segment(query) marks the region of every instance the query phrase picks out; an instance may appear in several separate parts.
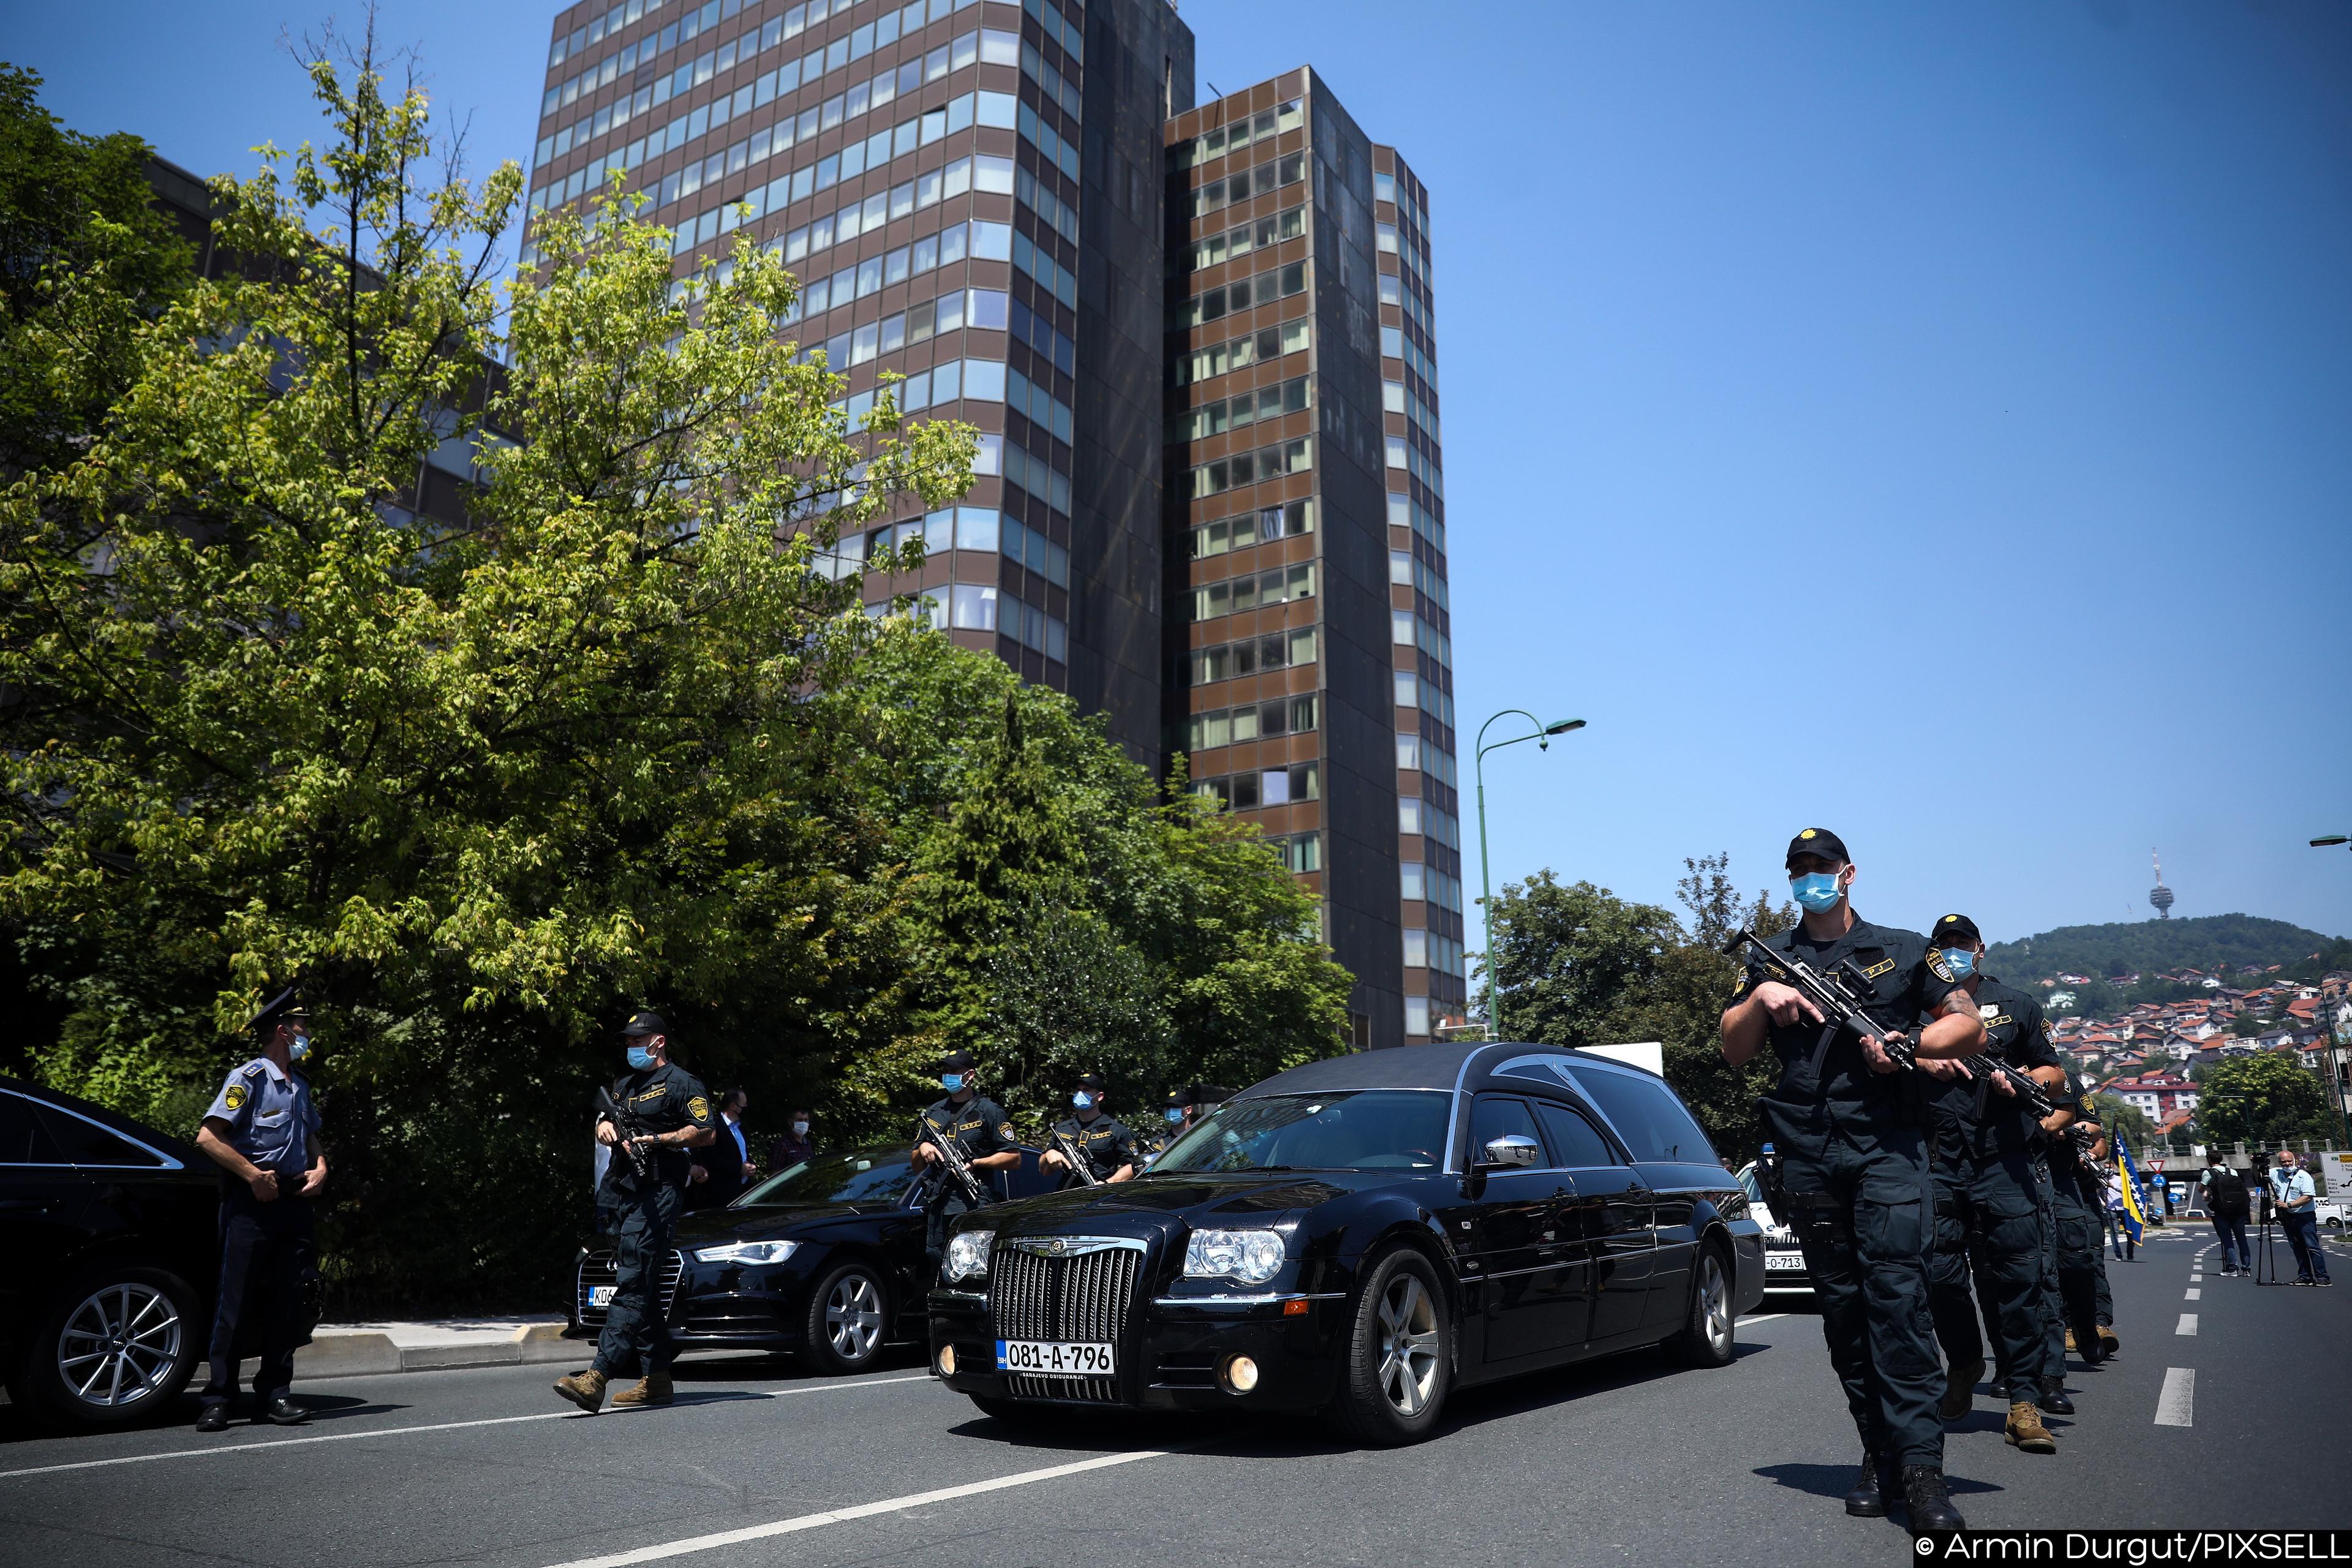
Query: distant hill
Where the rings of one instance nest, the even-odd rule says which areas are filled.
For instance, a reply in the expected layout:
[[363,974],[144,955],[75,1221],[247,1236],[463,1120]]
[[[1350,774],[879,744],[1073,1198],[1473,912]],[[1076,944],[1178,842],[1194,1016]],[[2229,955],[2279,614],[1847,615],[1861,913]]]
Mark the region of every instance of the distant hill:
[[1989,972],[2015,983],[2040,981],[2065,971],[2102,978],[2122,972],[2150,975],[2189,966],[2211,973],[2225,966],[2232,972],[2247,965],[2294,967],[2311,955],[2341,946],[2344,941],[2284,921],[2235,913],[2212,916],[2058,928],[2019,942],[1990,944],[1985,963]]

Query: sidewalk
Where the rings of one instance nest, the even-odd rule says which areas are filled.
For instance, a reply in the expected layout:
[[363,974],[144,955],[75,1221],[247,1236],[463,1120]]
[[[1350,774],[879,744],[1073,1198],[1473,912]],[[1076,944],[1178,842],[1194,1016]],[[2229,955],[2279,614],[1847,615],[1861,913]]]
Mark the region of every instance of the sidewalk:
[[[561,1337],[566,1321],[555,1315],[466,1318],[436,1321],[322,1323],[313,1330],[311,1342],[296,1352],[294,1372],[298,1380],[489,1365],[585,1361],[593,1352],[585,1342],[566,1342]],[[244,1370],[249,1373],[257,1364],[248,1360]]]

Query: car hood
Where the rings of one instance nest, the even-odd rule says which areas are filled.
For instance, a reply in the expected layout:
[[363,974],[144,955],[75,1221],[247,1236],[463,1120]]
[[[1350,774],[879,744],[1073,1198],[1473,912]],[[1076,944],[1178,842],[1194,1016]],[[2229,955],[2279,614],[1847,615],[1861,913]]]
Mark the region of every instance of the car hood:
[[1170,1173],[1126,1183],[1067,1189],[987,1210],[1000,1236],[1096,1233],[1139,1235],[1164,1232],[1178,1224],[1197,1228],[1267,1224],[1274,1217],[1306,1210],[1347,1194],[1397,1183],[1399,1172],[1282,1172],[1215,1175]]
[[755,1207],[709,1209],[690,1212],[681,1217],[677,1233],[679,1239],[792,1239],[836,1222],[885,1213],[898,1206],[893,1204],[856,1204],[842,1203],[787,1207]]

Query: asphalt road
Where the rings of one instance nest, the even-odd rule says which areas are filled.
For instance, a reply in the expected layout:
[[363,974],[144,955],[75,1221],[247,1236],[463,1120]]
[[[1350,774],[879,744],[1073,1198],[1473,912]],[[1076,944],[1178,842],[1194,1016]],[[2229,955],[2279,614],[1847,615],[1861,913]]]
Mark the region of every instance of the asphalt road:
[[[1645,1352],[1460,1395],[1437,1439],[1403,1451],[1349,1451],[1309,1426],[1223,1419],[1088,1422],[1049,1432],[1007,1430],[929,1381],[912,1350],[894,1368],[844,1383],[804,1377],[789,1363],[738,1357],[683,1363],[678,1405],[661,1410],[580,1416],[547,1390],[556,1367],[512,1367],[296,1384],[312,1424],[198,1436],[185,1425],[78,1438],[38,1434],[16,1410],[0,1410],[0,1563],[375,1564],[462,1563],[552,1568],[617,1554],[694,1565],[1168,1563],[1887,1563],[1906,1550],[1900,1523],[1847,1520],[1840,1506],[1856,1449],[1811,1316],[1799,1311],[1745,1321],[1733,1366],[1684,1371]],[[2128,1264],[2112,1263],[2123,1353],[2106,1367],[2072,1375],[2079,1415],[2053,1421],[2060,1453],[2036,1458],[2006,1447],[1991,1399],[1950,1430],[1947,1465],[1956,1500],[1973,1526],[2286,1528],[2352,1526],[2352,1482],[2339,1416],[2352,1403],[2352,1289],[2263,1288],[2210,1273],[2190,1283],[2210,1234],[2179,1227]],[[2352,1249],[2336,1247],[2336,1276],[2352,1276]]]

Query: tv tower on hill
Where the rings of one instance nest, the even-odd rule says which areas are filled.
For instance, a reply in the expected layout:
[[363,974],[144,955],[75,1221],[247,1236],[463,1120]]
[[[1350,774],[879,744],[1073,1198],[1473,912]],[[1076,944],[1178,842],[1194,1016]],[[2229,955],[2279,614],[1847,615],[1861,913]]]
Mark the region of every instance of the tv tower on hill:
[[2168,920],[2168,910],[2175,900],[2174,892],[2163,882],[2160,861],[2156,851],[2152,849],[2151,856],[2155,867],[2156,885],[2148,894],[2148,901],[2158,911],[2160,919]]

